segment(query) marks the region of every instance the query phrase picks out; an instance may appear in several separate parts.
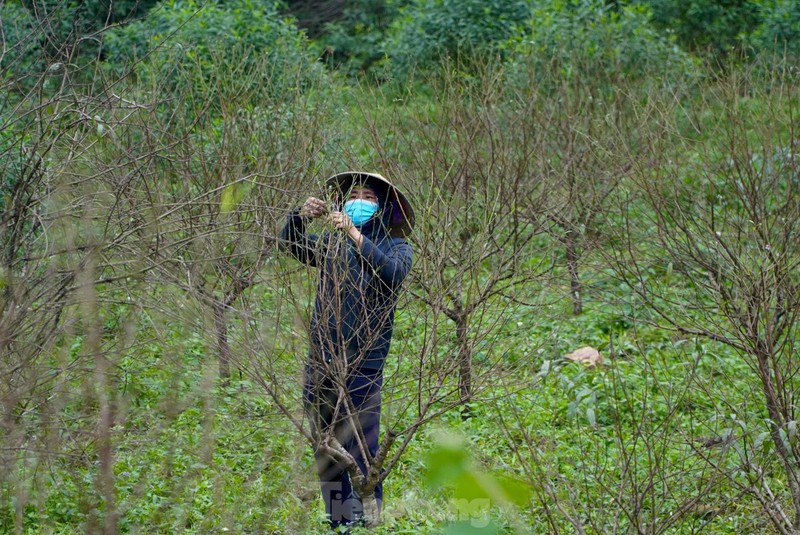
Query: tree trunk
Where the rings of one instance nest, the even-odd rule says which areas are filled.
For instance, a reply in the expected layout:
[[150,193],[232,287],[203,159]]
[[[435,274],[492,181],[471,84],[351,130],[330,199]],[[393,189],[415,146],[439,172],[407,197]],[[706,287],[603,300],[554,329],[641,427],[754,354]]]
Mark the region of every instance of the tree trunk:
[[220,301],[216,301],[214,307],[214,316],[217,341],[219,364],[219,377],[226,383],[230,377],[230,352],[227,334],[227,326],[226,307],[224,303]]
[[[113,410],[107,392],[103,392],[101,396],[100,417],[100,423],[98,431],[98,455],[100,463],[100,477],[103,497],[105,501],[105,518],[104,535],[116,535],[118,531],[118,513],[116,509],[115,500],[114,456],[112,443],[111,430],[114,424]],[[101,384],[99,388],[106,388],[106,384]]]
[[472,397],[472,354],[471,349],[468,343],[468,323],[466,314],[462,314],[456,318],[456,326],[457,342],[459,349],[458,357],[459,369],[459,385],[460,401],[465,405],[462,409],[462,419],[466,420],[472,415],[468,405]]
[[84,352],[94,357],[94,377],[99,415],[99,419],[95,438],[99,467],[97,483],[104,505],[104,525],[102,532],[106,535],[116,535],[118,531],[115,496],[114,453],[111,433],[114,423],[114,414],[110,391],[113,389],[109,383],[110,367],[107,354],[102,349],[102,327],[98,302],[97,288],[94,283],[96,275],[96,256],[90,253],[87,258],[85,271],[81,275],[81,283],[83,287],[79,296],[83,306],[82,318],[87,328]]
[[566,248],[567,264],[570,280],[570,294],[572,302],[573,315],[577,316],[582,313],[581,283],[579,278],[578,269],[579,253],[578,255],[577,233],[574,231],[568,231],[566,237]]
[[368,528],[375,528],[380,522],[380,509],[374,491],[361,497],[363,508],[364,521]]
[[769,431],[777,453],[782,462],[792,500],[794,517],[793,526],[786,526],[793,532],[800,533],[800,475],[798,471],[796,459],[792,452],[785,443],[780,431],[783,426],[789,419],[785,409],[785,405],[781,401],[773,383],[770,363],[777,359],[777,355],[763,347],[757,347],[763,344],[757,344],[756,357],[758,364],[758,370],[762,385],[762,391],[765,397],[767,411],[769,418]]
[[371,460],[367,475],[363,473],[353,457],[345,449],[335,437],[329,437],[329,442],[322,444],[323,450],[339,462],[344,464],[349,475],[353,489],[361,499],[363,519],[368,528],[375,528],[380,522],[380,508],[375,493],[375,489],[380,481],[380,471],[390,447],[397,435],[393,432],[388,430],[375,457]]

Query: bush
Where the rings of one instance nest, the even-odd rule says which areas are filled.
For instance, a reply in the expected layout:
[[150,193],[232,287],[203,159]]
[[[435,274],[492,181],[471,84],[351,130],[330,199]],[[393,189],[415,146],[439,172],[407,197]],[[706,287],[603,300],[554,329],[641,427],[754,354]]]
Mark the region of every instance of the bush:
[[629,6],[615,9],[598,0],[582,0],[577,1],[559,1],[542,5],[535,10],[533,20],[538,21],[512,45],[515,49],[517,61],[526,64],[532,62],[539,65],[539,71],[551,71],[564,78],[581,77],[585,79],[603,82],[620,76],[639,77],[649,74],[657,74],[658,79],[668,79],[694,71],[690,57],[666,41],[650,24],[650,12],[641,6]]
[[397,22],[386,48],[392,63],[392,70],[401,80],[415,70],[425,71],[438,69],[446,58],[454,59],[458,64],[468,66],[473,58],[501,52],[501,45],[519,30],[531,17],[532,4],[525,0],[494,0],[490,2],[483,0],[417,0]]
[[158,82],[174,89],[181,81],[181,72],[196,71],[198,77],[187,82],[201,85],[210,81],[214,73],[220,69],[219,61],[232,61],[231,70],[239,69],[243,72],[253,72],[255,66],[265,62],[269,63],[272,81],[281,78],[280,73],[299,68],[307,68],[309,75],[319,71],[308,51],[304,38],[293,24],[279,15],[273,4],[251,0],[238,0],[205,2],[201,0],[169,0],[145,19],[108,33],[104,43],[107,67],[118,74],[126,74],[126,68],[131,68],[136,77],[145,82]]
[[22,2],[10,2],[0,3],[0,19],[6,53],[2,58],[2,70],[5,77],[13,79],[14,87],[23,92],[29,89],[38,77],[55,64],[69,64],[73,77],[80,71],[79,67],[96,59],[99,50],[100,34],[113,24],[121,24],[144,15],[155,4],[157,0],[120,0],[112,2],[94,2],[51,0],[29,0]]
[[771,9],[765,10],[762,24],[754,34],[753,42],[756,47],[764,52],[782,56],[786,55],[788,59],[796,61],[800,59],[800,4],[794,0],[776,0]]
[[743,45],[748,36],[759,26],[762,2],[755,0],[650,0],[642,2],[652,8],[654,24],[675,38],[678,44],[691,52],[710,53],[718,58],[722,58]]
[[0,56],[0,73],[2,88],[6,90],[15,90],[22,92],[29,89],[45,68],[45,62],[41,55],[36,27],[36,20],[22,5],[11,3],[0,3],[0,25],[5,53]]
[[370,71],[374,65],[379,64],[386,54],[385,39],[392,23],[399,17],[401,8],[408,3],[408,0],[385,1],[381,0],[357,0],[352,2],[345,8],[341,20],[325,24],[323,31],[316,42],[325,59],[326,63],[353,76]]

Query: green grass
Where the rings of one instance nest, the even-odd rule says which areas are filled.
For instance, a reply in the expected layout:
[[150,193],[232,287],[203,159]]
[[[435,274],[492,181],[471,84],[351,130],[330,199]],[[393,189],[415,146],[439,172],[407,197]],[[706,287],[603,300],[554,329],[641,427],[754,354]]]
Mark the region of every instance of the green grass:
[[[701,490],[705,491],[668,533],[771,533],[762,512],[752,496],[742,495],[734,483],[745,483],[744,458],[759,465],[775,495],[785,495],[780,470],[770,453],[763,410],[742,357],[708,341],[687,339],[620,315],[615,309],[590,301],[582,317],[569,316],[570,306],[555,287],[546,307],[489,308],[489,314],[504,315],[497,329],[477,347],[474,372],[481,385],[466,422],[457,408],[445,413],[417,434],[385,483],[384,523],[373,533],[469,533],[467,527],[485,526],[480,533],[544,533],[573,531],[564,514],[607,528],[616,523],[661,522]],[[311,448],[261,387],[246,374],[235,373],[229,386],[218,385],[215,350],[199,326],[140,314],[137,318],[139,343],[115,361],[113,397],[117,418],[113,429],[115,493],[120,529],[126,533],[324,533],[323,507],[317,491]],[[65,424],[55,452],[16,460],[16,484],[1,489],[0,526],[13,527],[15,500],[27,492],[24,533],[84,533],[101,527],[105,504],[97,489],[98,461],[93,434],[97,418],[79,394],[90,378],[76,379],[59,414]],[[394,359],[387,367],[385,425],[400,429],[416,415],[407,398],[416,383],[403,380],[418,371],[415,357],[425,334],[416,302],[398,313]],[[286,339],[276,345],[274,369],[280,371],[289,410],[300,411],[299,388],[305,341],[290,316],[283,317],[279,331],[264,322],[264,330]],[[432,476],[431,468],[441,465],[442,432],[461,437],[459,447],[469,461],[454,464],[448,476]],[[585,344],[600,348],[607,362],[597,370],[565,361],[562,355]],[[266,319],[277,303],[274,291],[258,291]],[[734,436],[728,447],[703,448],[704,440]],[[445,325],[440,359],[454,349]],[[232,325],[231,339],[241,339],[240,326]],[[81,353],[78,339],[72,353]]]

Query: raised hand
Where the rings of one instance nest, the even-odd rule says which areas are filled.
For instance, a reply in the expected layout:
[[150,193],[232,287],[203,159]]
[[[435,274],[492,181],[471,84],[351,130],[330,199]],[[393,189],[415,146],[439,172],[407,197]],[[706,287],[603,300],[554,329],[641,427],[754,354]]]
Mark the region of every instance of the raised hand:
[[347,214],[343,212],[336,211],[330,213],[328,217],[329,222],[333,224],[337,229],[348,231],[354,226],[351,219]]
[[314,219],[322,216],[327,213],[327,208],[325,202],[315,197],[309,197],[302,206],[299,213],[300,217],[310,218]]

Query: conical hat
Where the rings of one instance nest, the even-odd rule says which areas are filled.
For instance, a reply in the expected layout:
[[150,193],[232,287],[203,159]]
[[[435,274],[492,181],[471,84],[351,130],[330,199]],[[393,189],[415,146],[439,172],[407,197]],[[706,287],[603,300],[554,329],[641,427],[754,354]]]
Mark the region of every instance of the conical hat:
[[347,171],[335,175],[327,179],[326,183],[329,188],[335,189],[337,193],[343,196],[349,192],[353,185],[358,183],[375,186],[387,191],[387,203],[392,207],[392,218],[390,222],[390,233],[405,236],[410,234],[414,225],[414,213],[408,198],[388,180],[379,174],[375,173],[354,171]]

